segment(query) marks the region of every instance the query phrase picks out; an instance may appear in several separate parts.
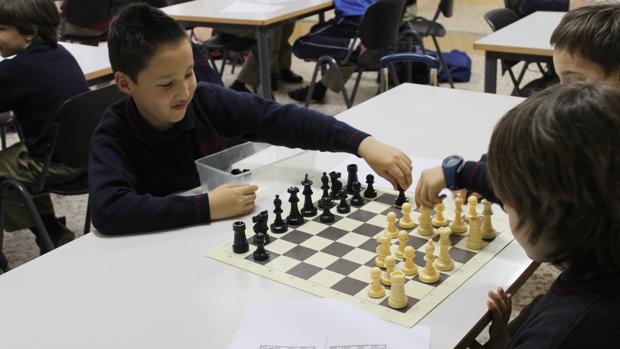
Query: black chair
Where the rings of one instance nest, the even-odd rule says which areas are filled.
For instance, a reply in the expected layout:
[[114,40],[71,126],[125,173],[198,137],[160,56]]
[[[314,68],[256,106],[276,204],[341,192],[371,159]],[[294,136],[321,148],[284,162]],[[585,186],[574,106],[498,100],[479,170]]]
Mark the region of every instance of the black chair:
[[[323,69],[326,64],[335,72],[346,105],[349,109],[353,104],[363,72],[367,70],[378,70],[379,61],[382,56],[392,53],[396,47],[399,29],[404,10],[405,0],[379,0],[368,7],[362,17],[354,40],[359,39],[367,50],[358,57],[353,57],[353,51],[350,47],[343,61],[337,62],[332,56],[321,56],[317,61],[304,105],[308,108],[314,90],[319,70]],[[350,99],[349,97],[339,67],[355,67],[357,77]]]
[[[484,16],[484,18],[487,23],[494,32],[499,30],[515,22],[520,19],[519,15],[514,11],[508,8],[499,8],[488,11]],[[521,96],[521,91],[520,86],[526,72],[532,62],[524,61],[524,65],[518,75],[511,69],[521,61],[501,60],[502,75],[508,73],[514,86],[512,94],[514,95]],[[536,62],[536,63],[540,71],[543,75],[551,74],[543,68],[540,62]]]
[[448,18],[453,16],[454,0],[440,0],[433,18],[429,20],[423,17],[415,17],[413,21],[408,22],[408,26],[410,27],[411,31],[416,32],[423,37],[431,36],[436,49],[438,56],[451,88],[455,88],[452,77],[447,65],[443,57],[442,53],[436,37],[444,37],[446,34],[446,30],[437,20],[440,14],[442,14]]
[[[66,101],[58,109],[50,137],[49,150],[45,158],[42,173],[38,183],[31,184],[21,183],[15,180],[6,180],[0,184],[0,269],[8,270],[2,266],[2,237],[4,226],[4,208],[6,204],[23,204],[27,209],[34,220],[39,242],[43,253],[50,251],[54,248],[48,233],[33,202],[33,196],[50,193],[62,195],[78,195],[88,193],[88,177],[87,173],[68,183],[50,185],[46,183],[47,171],[52,160],[72,167],[87,168],[92,135],[106,108],[124,96],[114,84],[98,89],[85,92]],[[24,203],[10,202],[5,199],[7,190],[16,190],[21,197]],[[85,234],[90,231],[90,206],[88,204],[84,229]]]
[[390,79],[386,80],[382,69],[387,69],[388,75],[390,76],[393,86],[396,86],[404,82],[411,82],[411,75],[409,75],[408,81],[401,81],[397,75],[394,66],[395,63],[403,62],[410,63],[420,63],[426,65],[429,70],[429,85],[437,85],[437,72],[440,66],[438,59],[432,56],[421,53],[411,52],[405,52],[401,53],[396,53],[384,56],[380,60],[379,64],[380,74],[379,73],[380,81],[380,87],[381,93],[389,89],[388,83]]
[[3,112],[5,113],[0,113],[0,137],[1,147],[0,149],[5,149],[7,148],[6,139],[7,128],[15,124],[14,114],[11,112]]
[[[213,35],[208,39],[200,43],[201,48],[204,50],[205,54],[210,60],[212,65],[218,74],[220,79],[222,78],[226,63],[230,61],[232,64],[232,68],[231,73],[233,73],[237,63],[243,63],[243,53],[250,51],[254,53],[255,57],[258,57],[256,46],[258,41],[254,38],[244,38],[233,35],[214,31]],[[221,54],[221,65],[218,70],[214,58],[214,52],[218,50]]]

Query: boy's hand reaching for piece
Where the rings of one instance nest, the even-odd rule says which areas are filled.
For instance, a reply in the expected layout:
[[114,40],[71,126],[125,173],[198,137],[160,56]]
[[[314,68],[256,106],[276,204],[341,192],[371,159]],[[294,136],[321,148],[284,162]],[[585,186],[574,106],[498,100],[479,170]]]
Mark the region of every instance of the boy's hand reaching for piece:
[[441,166],[426,169],[421,172],[420,178],[416,186],[415,197],[417,207],[423,206],[432,208],[442,200],[438,195],[446,186],[446,182],[443,170]]
[[239,216],[247,214],[251,212],[255,209],[256,192],[259,186],[246,184],[225,184],[216,188],[209,193],[209,202],[211,215],[211,219],[214,220]]
[[506,293],[502,288],[499,288],[495,291],[489,291],[487,303],[488,308],[491,314],[492,320],[489,332],[490,336],[489,341],[485,344],[485,348],[506,348],[509,342],[508,329],[508,322],[510,318],[511,310],[511,294]]
[[358,155],[364,159],[375,172],[390,182],[396,190],[398,185],[405,190],[412,184],[412,160],[405,154],[399,150],[383,143],[372,137],[366,137],[360,144],[358,148]]

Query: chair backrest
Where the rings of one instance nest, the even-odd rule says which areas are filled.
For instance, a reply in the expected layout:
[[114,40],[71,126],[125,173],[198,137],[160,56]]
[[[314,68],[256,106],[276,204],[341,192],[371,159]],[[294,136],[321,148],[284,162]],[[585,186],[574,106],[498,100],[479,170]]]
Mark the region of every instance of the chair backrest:
[[369,49],[385,49],[391,47],[395,44],[398,37],[399,29],[404,11],[405,0],[378,0],[367,8],[360,22],[358,29],[358,35],[364,45]]
[[508,25],[513,23],[520,19],[517,13],[510,9],[506,8],[499,8],[488,11],[484,16],[484,19],[494,32],[503,28]]
[[93,133],[101,118],[105,110],[112,104],[126,95],[119,91],[115,84],[94,90],[88,91],[78,95],[64,102],[59,108],[56,114],[56,118],[55,129],[56,133],[54,139],[52,159],[72,167],[86,167],[88,163],[90,145]]
[[446,17],[452,17],[453,13],[454,5],[454,0],[441,0],[438,6],[438,7],[442,14]]

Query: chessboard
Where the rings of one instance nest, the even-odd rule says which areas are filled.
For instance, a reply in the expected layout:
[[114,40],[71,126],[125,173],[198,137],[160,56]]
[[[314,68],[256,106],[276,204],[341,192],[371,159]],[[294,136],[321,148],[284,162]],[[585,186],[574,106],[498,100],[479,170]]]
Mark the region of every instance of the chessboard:
[[[420,282],[419,275],[406,277],[404,287],[408,302],[406,308],[394,309],[387,305],[391,287],[385,286],[385,297],[373,298],[367,296],[371,281],[371,271],[376,262],[378,242],[377,238],[383,235],[386,228],[388,213],[395,212],[398,218],[402,217],[401,208],[394,206],[398,193],[390,190],[376,189],[377,197],[370,199],[364,197],[362,207],[351,207],[350,213],[340,214],[333,206],[334,222],[322,223],[320,219],[322,208],[313,217],[305,217],[301,225],[288,227],[287,232],[280,234],[269,233],[271,240],[265,247],[269,255],[268,259],[261,261],[254,260],[253,253],[256,249],[250,222],[245,233],[249,243],[249,251],[238,255],[232,251],[233,238],[206,252],[208,257],[315,295],[349,302],[388,320],[406,327],[412,327],[472,276],[513,240],[506,214],[495,206],[491,221],[497,234],[495,238],[482,241],[482,250],[473,250],[467,247],[468,233],[449,235],[450,244],[449,253],[455,264],[451,271],[439,271],[439,281],[431,284]],[[417,233],[419,210],[410,211],[414,226],[410,229],[400,229],[408,232],[407,244],[415,249],[414,261],[420,271],[425,265],[425,251],[430,238],[436,247],[433,253],[438,258],[440,249],[438,228],[433,228],[432,235],[424,236]],[[455,216],[454,200],[444,199],[446,219],[451,222]],[[321,190],[313,188],[314,193],[311,197],[316,205],[322,197]],[[392,239],[390,248],[393,255],[398,248],[399,239]],[[478,203],[477,212],[482,215],[483,205]],[[270,212],[268,223],[272,224],[275,215]],[[400,269],[404,262],[398,260],[395,270]],[[413,203],[413,196],[407,195],[408,200]],[[463,206],[463,213],[467,212],[466,202]],[[284,207],[283,218],[289,213]]]

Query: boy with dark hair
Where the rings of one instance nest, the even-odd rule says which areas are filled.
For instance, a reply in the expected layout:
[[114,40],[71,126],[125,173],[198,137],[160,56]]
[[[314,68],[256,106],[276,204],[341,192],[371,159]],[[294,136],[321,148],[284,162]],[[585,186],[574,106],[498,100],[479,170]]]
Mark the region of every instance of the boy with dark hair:
[[219,187],[209,193],[192,196],[174,195],[200,185],[193,160],[224,149],[226,141],[235,137],[293,147],[331,151],[346,151],[363,157],[376,172],[391,181],[394,186],[408,187],[411,183],[411,160],[403,153],[332,117],[291,105],[282,105],[245,93],[240,93],[212,84],[195,82],[190,43],[183,29],[172,19],[159,10],[143,4],[136,4],[124,9],[112,23],[108,42],[110,59],[118,88],[129,96],[109,108],[94,134],[89,169],[93,223],[103,234],[121,234],[174,228],[247,214],[253,210],[257,186],[245,184],[230,184]]
[[550,289],[531,309],[525,321],[510,339],[507,323],[510,314],[510,295],[501,290],[490,292],[488,305],[493,319],[489,348],[615,348],[620,342],[620,334],[617,330],[618,311],[620,304],[620,222],[618,215],[620,204],[620,102],[620,89],[610,83],[574,82],[547,89],[531,97],[505,115],[496,126],[491,138],[488,154],[488,171],[491,184],[509,216],[510,227],[517,241],[524,249],[529,257],[536,261],[553,263],[564,269]]
[[[591,5],[572,10],[565,15],[551,37],[551,43],[554,47],[553,58],[556,71],[562,83],[572,80],[590,79],[600,81],[609,81],[620,86],[620,3],[609,4]],[[416,204],[430,207],[439,202],[438,193],[446,187],[453,190],[462,189],[478,193],[490,201],[499,202],[499,199],[495,196],[487,178],[486,163],[486,154],[478,161],[466,161],[455,154],[445,159],[441,167],[430,168],[423,171],[416,187]]]
[[[0,0],[0,54],[4,57],[16,56],[0,62],[0,113],[12,109],[23,132],[24,140],[0,152],[0,181],[7,179],[15,179],[24,183],[37,183],[42,175],[43,159],[47,153],[51,136],[50,132],[56,111],[61,104],[71,97],[88,90],[83,73],[75,60],[68,51],[57,43],[57,32],[60,21],[60,17],[56,6],[52,0]],[[35,198],[35,203],[53,243],[57,246],[61,245],[73,239],[73,234],[55,216],[53,206],[49,194]],[[6,231],[28,228],[34,231],[34,222],[24,208],[16,205],[5,205]],[[84,173],[85,169],[69,167],[61,163],[52,161],[47,174],[47,183],[58,184],[71,181]],[[7,200],[20,202],[19,196],[12,196]]]

